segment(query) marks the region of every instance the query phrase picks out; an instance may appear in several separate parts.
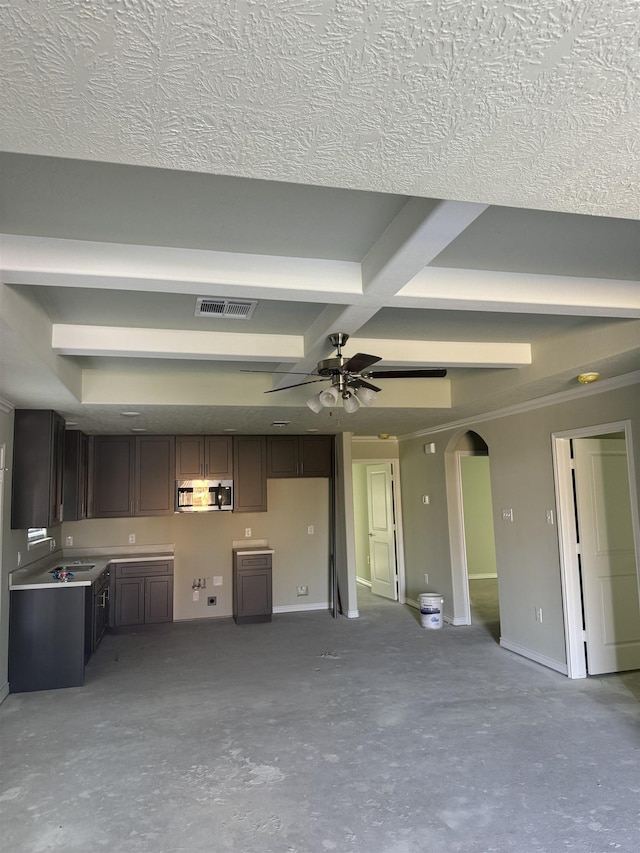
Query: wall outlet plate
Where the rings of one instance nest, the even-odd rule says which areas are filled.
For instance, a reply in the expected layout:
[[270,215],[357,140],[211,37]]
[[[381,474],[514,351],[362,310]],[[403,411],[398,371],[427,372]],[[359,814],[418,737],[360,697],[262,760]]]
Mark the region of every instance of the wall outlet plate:
[[299,596],[303,596],[308,595],[308,586],[304,585],[300,585],[302,586],[297,586],[297,595]]
[[128,537],[128,543],[131,544],[135,544],[136,540],[136,535],[135,533],[131,533]]
[[65,546],[68,547],[72,547],[73,545],[73,536],[66,536],[65,539]]

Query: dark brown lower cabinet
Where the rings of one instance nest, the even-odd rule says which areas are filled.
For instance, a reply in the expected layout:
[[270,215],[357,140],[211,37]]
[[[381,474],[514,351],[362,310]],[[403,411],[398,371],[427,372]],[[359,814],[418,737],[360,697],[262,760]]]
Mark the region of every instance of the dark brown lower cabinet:
[[112,592],[114,604],[113,613],[113,627],[173,622],[173,561],[156,562],[116,563],[113,571]]
[[233,581],[233,615],[237,624],[268,622],[272,620],[272,554],[234,554]]
[[110,594],[110,570],[108,566],[90,587],[86,588],[85,615],[85,662],[96,651],[109,624]]

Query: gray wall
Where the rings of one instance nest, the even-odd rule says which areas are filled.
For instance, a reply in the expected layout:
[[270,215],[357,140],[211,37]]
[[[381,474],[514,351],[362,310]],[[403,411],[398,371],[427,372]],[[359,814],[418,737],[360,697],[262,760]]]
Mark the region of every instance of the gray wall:
[[[445,595],[445,613],[455,619],[458,597],[453,602],[452,563],[448,532],[447,495],[445,472],[445,451],[453,452],[460,435],[471,428],[486,441],[489,449],[500,604],[502,638],[510,642],[561,664],[566,661],[560,578],[560,565],[557,526],[546,525],[545,510],[556,507],[552,459],[552,433],[623,420],[631,420],[636,482],[640,484],[640,410],[637,385],[635,385],[454,429],[428,434],[399,442],[404,514],[407,597],[415,599],[421,590],[423,573],[429,571],[431,587]],[[501,508],[513,508],[514,523],[501,521]],[[543,625],[535,621],[534,606],[544,607],[545,619]],[[422,447],[428,440],[436,443],[436,454],[426,455]],[[420,494],[430,493],[431,505],[421,506]]]

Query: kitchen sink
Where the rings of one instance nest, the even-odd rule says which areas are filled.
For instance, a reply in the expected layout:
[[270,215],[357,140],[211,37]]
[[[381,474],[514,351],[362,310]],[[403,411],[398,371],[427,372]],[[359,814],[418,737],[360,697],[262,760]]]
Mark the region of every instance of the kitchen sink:
[[86,572],[95,568],[95,564],[81,563],[65,563],[57,566],[49,571],[50,574],[61,571],[69,571],[73,573],[80,572]]

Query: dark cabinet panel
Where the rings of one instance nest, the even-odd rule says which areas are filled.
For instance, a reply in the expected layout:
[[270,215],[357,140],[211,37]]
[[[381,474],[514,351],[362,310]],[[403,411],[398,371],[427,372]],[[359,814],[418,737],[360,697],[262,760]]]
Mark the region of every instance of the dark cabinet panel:
[[169,622],[173,621],[173,561],[142,561],[134,563],[117,563],[113,566],[111,587],[115,604],[112,623],[114,627]]
[[328,435],[312,436],[267,436],[267,478],[316,477],[330,477],[332,464],[332,436]]
[[237,624],[262,622],[272,621],[272,558],[271,554],[239,555],[234,555],[233,588],[233,615]]
[[64,426],[64,420],[58,413],[48,410],[18,410],[14,414],[14,443],[12,488],[11,527],[15,529],[26,529],[36,527],[50,527],[63,521]]
[[97,518],[165,515],[174,513],[175,440],[173,436],[95,436],[92,440],[92,505],[90,515]]
[[233,463],[232,440],[231,436],[176,436],[176,479],[233,479]]
[[62,590],[58,588],[44,589],[13,590],[10,595],[9,644],[9,686],[11,692],[22,692],[80,686],[84,683],[85,651],[85,611],[86,587],[80,586]]
[[88,479],[88,436],[77,430],[65,432],[64,475],[63,481],[64,507],[64,521],[70,521],[80,520],[87,517]]
[[205,477],[208,479],[233,479],[233,459],[232,440],[231,436],[204,436],[205,463]]
[[90,587],[85,587],[85,662],[96,651],[109,624],[110,590],[109,586],[110,578],[110,571],[107,567]]
[[267,478],[292,478],[298,476],[298,436],[267,436]]
[[166,515],[174,513],[175,440],[173,436],[138,436],[135,440],[135,515],[144,516]]
[[167,622],[171,622],[173,618],[173,576],[145,577],[144,608],[144,620],[146,624]]
[[115,581],[115,607],[114,626],[144,624],[144,608],[145,578],[128,578]]
[[299,436],[300,477],[332,477],[332,454],[333,438],[329,435],[318,435],[316,436]]
[[135,444],[133,436],[93,436],[92,443],[93,464],[92,469],[92,504],[91,515],[96,518],[125,517],[133,514]]
[[234,512],[267,512],[266,465],[266,436],[235,436],[233,440],[234,462]]

